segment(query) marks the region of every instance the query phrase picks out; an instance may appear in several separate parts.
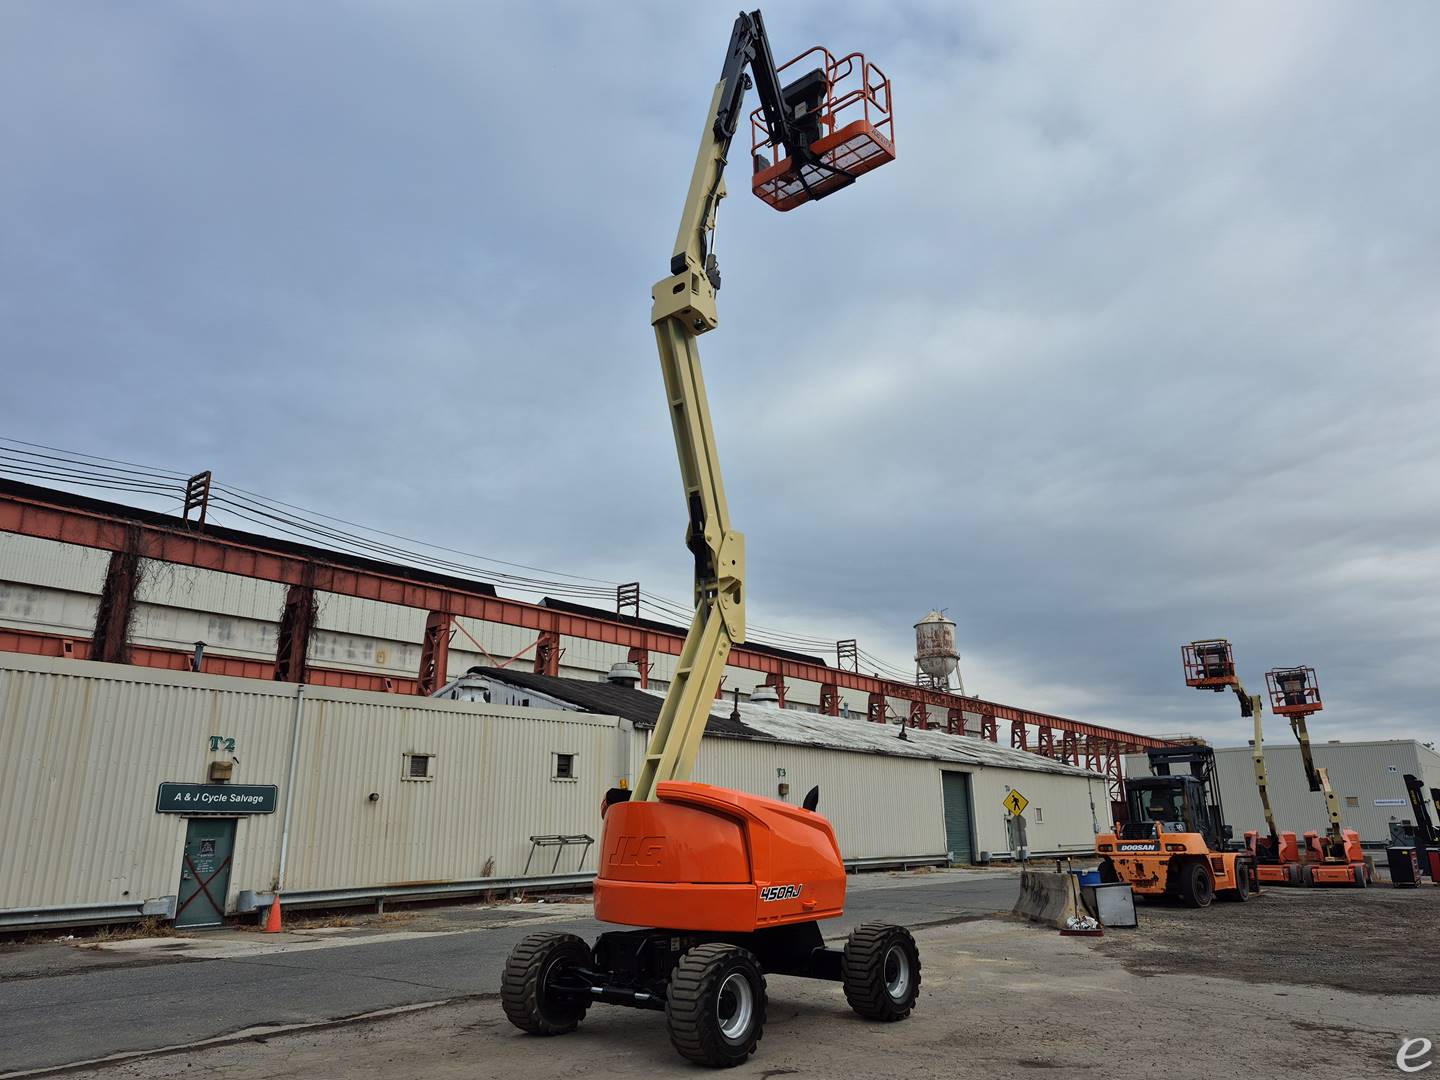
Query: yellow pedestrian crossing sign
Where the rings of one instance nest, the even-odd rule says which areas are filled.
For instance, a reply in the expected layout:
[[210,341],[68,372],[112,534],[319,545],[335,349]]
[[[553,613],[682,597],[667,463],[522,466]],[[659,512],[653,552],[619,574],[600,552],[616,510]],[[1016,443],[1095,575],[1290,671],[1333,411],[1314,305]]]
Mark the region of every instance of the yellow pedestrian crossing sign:
[[1017,790],[1011,789],[1002,800],[1004,807],[1016,816],[1020,816],[1028,805],[1028,799]]

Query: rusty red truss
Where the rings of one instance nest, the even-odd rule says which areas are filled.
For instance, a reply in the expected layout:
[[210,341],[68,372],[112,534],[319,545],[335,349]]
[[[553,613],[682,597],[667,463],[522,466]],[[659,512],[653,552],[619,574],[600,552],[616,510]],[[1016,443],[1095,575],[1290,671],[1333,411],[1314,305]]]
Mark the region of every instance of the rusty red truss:
[[[0,483],[0,531],[115,552],[134,550],[143,558],[231,574],[424,610],[430,614],[422,663],[426,669],[409,679],[354,674],[351,685],[413,693],[418,682],[429,688],[437,684],[445,625],[457,617],[533,630],[539,642],[534,661],[538,669],[557,673],[564,637],[614,644],[647,665],[654,654],[679,655],[685,631],[572,605],[534,604],[499,596],[490,585],[217,526],[183,522],[178,518],[3,479]],[[838,709],[839,696],[848,689],[866,697],[868,718],[884,721],[886,697],[911,703],[906,721],[918,723],[926,708],[942,713],[946,730],[960,730],[964,713],[980,716],[980,736],[996,742],[999,722],[1010,722],[1012,745],[1045,752],[1114,776],[1119,767],[1115,755],[1167,744],[1165,740],[1036,711],[829,666],[822,661],[764,646],[740,645],[729,655],[730,666],[759,671],[783,698],[789,682],[812,682],[822,687],[828,714]],[[315,683],[353,677],[306,666],[296,650],[287,665]],[[276,664],[236,660],[233,673],[275,678]],[[207,651],[204,670],[219,672],[232,662]],[[1033,744],[1027,734],[1032,726],[1041,732]],[[1056,754],[1055,732],[1060,732],[1062,753]],[[155,666],[173,666],[169,657]]]

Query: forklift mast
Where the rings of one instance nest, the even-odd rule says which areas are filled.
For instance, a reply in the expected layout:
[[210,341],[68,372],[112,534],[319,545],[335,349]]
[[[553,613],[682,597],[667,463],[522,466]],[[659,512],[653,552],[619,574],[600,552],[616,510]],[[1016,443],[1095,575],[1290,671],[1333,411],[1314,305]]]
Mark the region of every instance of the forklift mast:
[[1183,782],[1188,778],[1196,781],[1192,798],[1195,803],[1196,816],[1194,821],[1188,823],[1198,832],[1204,834],[1211,850],[1222,850],[1227,836],[1213,748],[1206,746],[1168,746],[1148,749],[1147,756],[1152,775],[1157,778],[1177,777],[1172,768],[1186,768],[1187,772],[1178,774],[1182,787],[1191,786]]
[[[894,144],[879,131],[892,132],[889,81],[858,53],[837,60],[826,50],[811,50],[777,70],[760,11],[738,15],[707,115],[669,266],[669,274],[652,288],[652,315],[689,518],[685,542],[694,559],[694,615],[632,794],[636,801],[655,801],[658,783],[690,779],[711,706],[732,647],[745,641],[745,541],[730,519],[697,344],[698,337],[718,325],[716,294],[722,282],[713,244],[718,206],[726,194],[724,171],[743,112],[744,94],[753,85],[761,102],[751,119],[754,133],[752,190],[779,211],[824,197],[852,183],[857,175],[894,159]],[[782,87],[779,73],[815,53],[821,65]]]
[[[1431,820],[1423,783],[1419,777],[1411,774],[1405,774],[1403,778],[1414,816],[1416,837],[1428,847],[1440,847],[1440,830]],[[1440,789],[1431,789],[1431,794],[1435,799],[1436,809],[1440,812]]]

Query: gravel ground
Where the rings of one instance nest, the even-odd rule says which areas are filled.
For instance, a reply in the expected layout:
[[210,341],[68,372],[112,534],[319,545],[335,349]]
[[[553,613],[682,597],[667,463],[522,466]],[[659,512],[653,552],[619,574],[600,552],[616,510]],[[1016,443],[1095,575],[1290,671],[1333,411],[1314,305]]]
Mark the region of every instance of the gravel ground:
[[[730,1073],[709,1072],[681,1061],[669,1044],[663,1015],[596,1005],[576,1033],[553,1039],[528,1038],[509,1027],[491,994],[358,1025],[291,1033],[257,1033],[233,1041],[69,1075],[76,1080],[187,1080],[202,1074],[233,1080],[323,1080],[369,1076],[398,1080],[631,1080],[635,1077],[831,1078],[897,1080],[943,1077],[959,1080],[1053,1076],[1162,1075],[1168,1080],[1252,1080],[1258,1076],[1333,1080],[1396,1076],[1395,1053],[1406,1037],[1440,1037],[1440,1014],[1433,997],[1359,994],[1299,983],[1261,984],[1187,974],[1139,974],[1106,952],[1118,931],[1099,941],[1071,937],[1014,919],[988,919],[922,929],[917,935],[924,966],[921,1002],[910,1020],[892,1025],[862,1022],[850,1012],[837,985],[771,977],[769,1017],[758,1054]],[[1165,926],[1167,914],[1147,919],[1145,936],[1177,937],[1180,929]],[[1211,913],[1239,927],[1224,908]]]
[[1440,995],[1440,981],[1436,977],[1436,944],[1440,939],[1440,888],[1427,884],[1413,890],[1379,885],[1366,889],[1270,888],[1244,905],[1217,901],[1209,909],[1197,910],[1161,903],[1138,904],[1139,930],[1109,932],[1098,947],[1136,974],[1190,974],[1258,982],[1300,982],[1368,994],[1395,993]]

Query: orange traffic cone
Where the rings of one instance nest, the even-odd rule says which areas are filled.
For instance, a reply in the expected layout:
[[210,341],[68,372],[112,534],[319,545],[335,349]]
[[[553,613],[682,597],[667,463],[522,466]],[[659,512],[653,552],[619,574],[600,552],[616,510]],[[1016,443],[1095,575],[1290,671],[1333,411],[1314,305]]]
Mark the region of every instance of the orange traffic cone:
[[278,933],[282,931],[281,920],[281,906],[280,897],[277,892],[270,906],[264,929],[264,933]]

